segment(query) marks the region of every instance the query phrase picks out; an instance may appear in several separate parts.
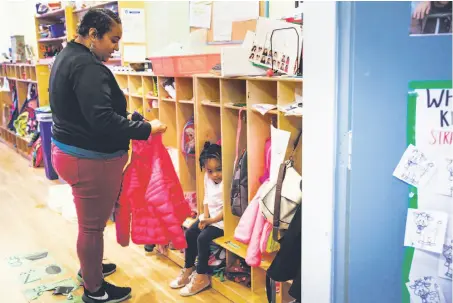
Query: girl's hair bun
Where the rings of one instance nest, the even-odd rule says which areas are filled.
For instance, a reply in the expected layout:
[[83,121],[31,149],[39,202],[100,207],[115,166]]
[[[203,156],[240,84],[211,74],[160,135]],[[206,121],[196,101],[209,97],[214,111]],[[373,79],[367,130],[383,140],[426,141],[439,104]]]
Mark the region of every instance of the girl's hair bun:
[[204,148],[202,149],[206,149],[210,147],[211,145],[212,144],[208,141],[207,140],[204,144]]

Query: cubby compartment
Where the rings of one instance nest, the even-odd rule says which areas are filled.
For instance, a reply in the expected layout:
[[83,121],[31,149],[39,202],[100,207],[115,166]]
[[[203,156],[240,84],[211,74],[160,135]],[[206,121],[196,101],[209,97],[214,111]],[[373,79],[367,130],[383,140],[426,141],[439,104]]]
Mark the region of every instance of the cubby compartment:
[[142,77],[138,75],[129,75],[128,79],[129,83],[128,88],[129,86],[129,93],[131,95],[129,96],[142,98],[143,96],[143,90]]
[[36,70],[34,66],[30,66],[29,68],[30,74],[30,80],[35,81],[37,80],[36,74]]
[[197,91],[197,98],[203,106],[207,106],[220,107],[220,79],[216,78],[197,78],[197,83],[196,87]]
[[[266,296],[258,295],[252,291],[253,283],[253,276],[251,276],[251,287],[246,286],[227,279],[225,277],[225,281],[220,281],[217,277],[213,277],[212,282],[213,288],[223,295],[231,300],[232,302],[239,303],[262,302],[263,303],[267,302]],[[234,266],[239,258],[240,257],[228,250],[226,255],[227,259],[227,268]],[[250,274],[253,275],[253,273]]]
[[247,83],[246,80],[238,79],[221,79],[220,82],[221,102],[223,106],[232,109],[240,109],[246,107],[247,97],[247,92],[246,87]]
[[177,136],[176,113],[176,104],[171,102],[160,102],[159,107],[159,120],[163,123],[167,125],[167,129],[163,136],[163,141],[164,145],[173,148],[177,148],[178,140]]
[[151,121],[159,118],[158,101],[159,100],[152,100],[146,99],[144,103],[144,116],[147,120]]
[[277,81],[266,81],[252,80],[248,80],[247,87],[248,98],[247,103],[251,105],[256,104],[270,104],[277,105]]
[[257,112],[249,111],[248,116],[247,133],[248,139],[248,150],[250,155],[253,155],[253,161],[248,161],[248,177],[249,199],[252,199],[261,185],[259,178],[263,175],[265,168],[265,145],[266,141],[271,135],[271,125],[277,125],[277,117],[268,115],[264,116]]
[[[186,155],[182,153],[184,146],[182,146],[182,138],[184,130],[184,127],[189,120],[194,117],[194,106],[191,104],[177,104],[177,113],[178,141],[181,142],[179,148],[179,175],[182,186],[184,191],[187,192],[196,191],[196,159],[195,155]],[[193,136],[194,145],[196,138],[195,133],[191,133],[189,129],[185,137],[190,138]]]
[[172,102],[176,101],[176,90],[172,92],[172,88],[170,88],[170,92],[166,92],[168,91],[164,87],[168,85],[174,88],[175,90],[175,82],[174,78],[170,77],[158,77],[158,91],[160,99],[161,100],[165,101]]
[[[199,103],[196,108],[198,114],[195,116],[196,138],[196,154],[198,158],[203,148],[206,141],[214,143],[221,139],[221,129],[220,108],[203,106]],[[197,186],[197,198],[199,209],[202,209],[204,193],[204,171],[201,171],[200,163],[196,160],[196,168],[197,176],[196,174]]]
[[[289,141],[285,159],[289,159],[293,149],[294,144],[302,128],[302,118],[297,116],[285,116],[280,113],[278,121],[278,128],[287,131],[291,133],[291,136]],[[299,173],[302,174],[302,148],[303,140],[301,135],[299,143],[295,151],[293,159],[294,159],[294,166]]]
[[143,76],[143,92],[145,96],[146,99],[151,100],[157,100],[159,95],[158,93],[157,78],[158,77],[147,76]]
[[129,101],[129,110],[132,114],[135,110],[136,111],[142,115],[144,114],[143,103],[143,98],[139,96],[130,96]]
[[179,103],[193,104],[194,102],[193,85],[193,79],[189,77],[180,77],[175,79],[176,83],[176,92],[177,98]]
[[[239,217],[232,214],[230,200],[231,202],[231,189],[236,157],[236,148],[237,150],[237,157],[239,158],[243,152],[243,151],[247,149],[247,113],[245,110],[239,111],[227,108],[223,108],[222,111],[222,170],[224,189],[224,212],[225,232],[225,236],[229,238],[233,237],[235,229],[239,221]],[[240,122],[240,129],[239,138],[237,138],[239,126]],[[237,147],[237,142],[239,143]]]
[[[115,74],[115,77],[120,88],[124,92],[126,92],[125,89],[128,89],[128,77],[127,75],[119,74]],[[128,90],[127,92],[129,92]]]

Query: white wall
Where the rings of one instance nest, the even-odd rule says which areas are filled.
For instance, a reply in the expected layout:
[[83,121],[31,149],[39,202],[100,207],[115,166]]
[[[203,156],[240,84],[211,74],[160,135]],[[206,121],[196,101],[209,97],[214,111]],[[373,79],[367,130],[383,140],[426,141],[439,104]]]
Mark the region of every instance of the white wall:
[[34,1],[18,0],[0,0],[0,52],[7,52],[7,50],[10,45],[10,36],[15,35],[25,35],[25,42],[33,47],[35,54],[36,52],[36,46],[35,25],[34,20],[35,10]]
[[332,303],[331,291],[332,279],[333,231],[334,207],[336,120],[336,2],[314,2],[304,3],[304,86],[303,153],[303,168],[302,173],[304,181],[303,187],[302,224],[302,302]]

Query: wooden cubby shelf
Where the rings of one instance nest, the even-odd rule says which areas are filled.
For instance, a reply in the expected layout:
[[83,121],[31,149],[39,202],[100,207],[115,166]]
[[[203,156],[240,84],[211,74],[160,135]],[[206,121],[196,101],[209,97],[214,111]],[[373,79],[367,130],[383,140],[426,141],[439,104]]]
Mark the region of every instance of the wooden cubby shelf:
[[[37,77],[36,66],[29,64],[12,64],[9,63],[0,65],[0,77],[6,77],[7,81],[9,82],[10,90],[14,87],[16,88],[19,111],[22,108],[27,98],[28,88],[30,84],[36,84],[38,91],[38,95],[40,92],[38,82],[43,83],[44,79],[38,79]],[[10,112],[13,105],[13,95],[11,91],[9,92],[0,92],[0,139],[22,156],[28,159],[30,157],[31,147],[27,147],[31,139],[28,137],[21,137],[7,128]],[[40,106],[47,105],[48,99],[44,94],[43,98],[39,95]]]

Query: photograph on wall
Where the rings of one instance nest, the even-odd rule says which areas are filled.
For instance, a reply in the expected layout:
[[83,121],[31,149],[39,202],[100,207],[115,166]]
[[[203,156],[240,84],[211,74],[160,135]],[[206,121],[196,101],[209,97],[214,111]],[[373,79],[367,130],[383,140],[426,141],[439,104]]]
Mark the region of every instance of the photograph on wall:
[[452,35],[452,1],[411,1],[411,12],[410,35]]

